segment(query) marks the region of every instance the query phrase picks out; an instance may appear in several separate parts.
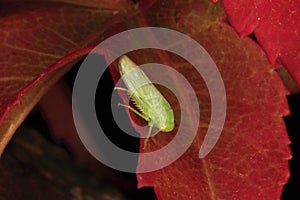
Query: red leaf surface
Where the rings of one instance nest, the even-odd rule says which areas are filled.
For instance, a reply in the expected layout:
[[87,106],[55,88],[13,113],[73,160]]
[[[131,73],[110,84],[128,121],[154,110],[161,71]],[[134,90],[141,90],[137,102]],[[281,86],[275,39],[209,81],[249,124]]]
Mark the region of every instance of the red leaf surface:
[[[175,29],[191,36],[199,42],[210,54],[218,66],[224,81],[228,100],[226,122],[220,139],[208,156],[199,160],[198,153],[208,126],[210,110],[209,95],[205,89],[205,84],[190,66],[172,56],[161,56],[161,62],[169,65],[180,71],[187,78],[197,92],[201,112],[200,129],[194,143],[182,157],[167,167],[151,173],[138,174],[139,187],[148,186],[154,186],[157,196],[161,199],[253,199],[269,200],[279,199],[281,194],[283,185],[287,182],[288,175],[289,143],[282,116],[288,114],[285,97],[286,93],[277,75],[272,69],[263,51],[249,38],[240,39],[233,29],[222,22],[223,11],[219,6],[206,1],[197,1],[186,3],[175,3],[171,1],[165,1],[154,4],[147,14],[148,26],[161,26]],[[174,135],[174,133],[161,133],[155,137],[155,141],[149,141],[147,152],[166,145]],[[139,168],[152,163],[139,159]],[[156,160],[160,160],[168,157],[168,155],[161,155]],[[172,105],[176,113],[176,104]],[[143,56],[139,56],[135,59],[139,60]]]
[[300,58],[300,0],[279,0],[271,1],[249,0],[240,1],[238,0],[223,0],[224,7],[230,22],[237,32],[243,37],[248,35],[253,32],[254,32],[258,41],[267,54],[270,61],[274,63],[277,58],[287,69],[298,84],[300,86],[300,72],[299,68]]
[[[68,53],[86,46],[96,40],[92,32],[97,31],[96,38],[98,38],[98,34],[102,32],[99,26],[105,23],[108,18],[115,15],[116,9],[122,5],[116,4],[113,5],[114,9],[107,9],[107,7],[100,11],[93,8],[81,7],[61,3],[43,2],[33,2],[27,3],[7,0],[2,2],[0,6],[0,16],[2,16],[0,23],[1,28],[0,33],[1,42],[0,47],[1,56],[0,60],[1,64],[0,78],[1,82],[0,87],[0,155],[17,128],[46,91],[52,85],[81,57],[89,52],[87,48],[73,54]],[[98,4],[111,5],[113,3],[105,4],[105,1],[99,1]],[[68,54],[66,58],[61,58]]]
[[[283,186],[287,181],[288,174],[289,144],[282,117],[288,113],[285,97],[286,92],[278,76],[273,70],[261,48],[249,38],[240,39],[233,29],[222,21],[223,11],[220,4],[213,4],[208,0],[184,2],[167,0],[145,3],[140,12],[119,1],[114,4],[103,1],[93,1],[89,3],[67,0],[68,4],[48,2],[36,3],[23,7],[16,12],[8,9],[0,11],[2,17],[1,22],[0,38],[4,41],[0,44],[2,55],[1,59],[0,112],[0,153],[18,126],[46,90],[69,69],[79,56],[87,52],[87,49],[62,57],[78,49],[103,40],[106,36],[131,28],[145,26],[155,26],[166,27],[178,30],[194,38],[209,52],[219,69],[225,84],[228,104],[225,126],[220,139],[210,154],[203,159],[199,159],[198,153],[209,124],[210,114],[210,98],[205,84],[201,78],[189,64],[175,56],[160,51],[148,50],[149,54],[133,53],[131,58],[138,63],[151,60],[167,64],[182,73],[189,81],[197,93],[201,112],[200,128],[194,143],[182,157],[170,165],[158,171],[138,175],[139,187],[154,186],[158,199],[260,199],[267,200],[279,199]],[[146,150],[149,151],[160,147],[170,141],[176,132],[156,135],[155,140],[150,140]],[[179,109],[171,94],[166,95],[177,115]],[[146,160],[140,160],[138,168],[144,165],[152,165]],[[14,5],[7,8],[20,8]],[[175,83],[174,77],[169,78]],[[71,65],[65,66],[69,61]]]

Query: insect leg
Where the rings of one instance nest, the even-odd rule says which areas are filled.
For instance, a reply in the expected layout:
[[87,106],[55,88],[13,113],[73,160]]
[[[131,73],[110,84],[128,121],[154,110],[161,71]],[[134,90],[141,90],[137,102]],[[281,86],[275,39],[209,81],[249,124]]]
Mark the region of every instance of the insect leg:
[[154,125],[150,125],[149,128],[148,134],[144,141],[144,144],[143,149],[146,149],[147,143],[151,135],[152,130],[153,126]]
[[123,105],[125,104],[118,103],[118,106],[122,106],[127,108],[134,112],[135,113],[139,116],[146,120],[147,121],[149,121],[149,118],[139,112],[135,109],[128,105]]
[[119,90],[129,92],[129,90],[125,88],[119,87],[114,87],[114,90]]

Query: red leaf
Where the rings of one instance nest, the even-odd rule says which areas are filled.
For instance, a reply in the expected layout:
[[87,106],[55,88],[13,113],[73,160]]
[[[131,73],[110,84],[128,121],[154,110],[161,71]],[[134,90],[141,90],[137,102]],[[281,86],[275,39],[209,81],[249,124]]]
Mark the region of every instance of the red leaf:
[[[0,59],[1,65],[0,77],[1,81],[0,90],[0,97],[1,101],[0,108],[0,155],[17,128],[47,90],[52,85],[80,58],[89,52],[87,48],[63,58],[62,57],[95,41],[98,37],[100,31],[98,26],[104,23],[111,16],[115,16],[115,10],[105,8],[103,12],[90,8],[80,7],[60,3],[38,2],[32,2],[25,5],[21,2],[16,1],[12,3],[8,0],[1,3],[0,16],[4,16],[0,21],[1,28],[0,33],[1,42],[0,47],[2,54]],[[96,28],[97,32],[96,37],[92,34]],[[51,65],[45,72],[44,69]],[[13,13],[15,10],[20,12]]]
[[[249,38],[240,39],[231,28],[221,21],[223,13],[219,6],[203,1],[197,1],[177,4],[172,1],[164,1],[153,5],[146,16],[150,26],[161,26],[175,29],[191,36],[199,42],[210,54],[218,66],[225,84],[228,103],[226,122],[220,139],[208,156],[199,160],[198,153],[208,126],[211,108],[209,95],[202,80],[190,66],[175,57],[164,54],[160,55],[160,62],[171,66],[182,73],[189,81],[195,89],[197,94],[201,112],[200,129],[194,143],[182,157],[167,167],[151,173],[138,174],[139,187],[148,186],[154,186],[157,196],[161,199],[253,199],[269,200],[279,199],[281,194],[283,185],[287,182],[288,174],[288,159],[290,158],[289,143],[282,116],[288,114],[285,96],[287,92],[282,85],[279,78],[272,68],[261,49]],[[176,131],[169,133],[161,133],[148,143],[147,151],[160,148],[171,140]],[[147,165],[151,165],[153,161],[139,159],[139,169]],[[167,159],[169,155],[158,155],[157,160]],[[132,58],[141,63],[143,55],[140,55]],[[173,102],[172,106],[177,112],[177,105]]]
[[230,22],[239,34],[243,37],[248,35],[254,31],[256,37],[260,44],[267,54],[269,59],[273,64],[277,58],[278,58],[291,74],[295,80],[300,86],[300,72],[299,68],[300,56],[300,1],[298,0],[283,0],[269,1],[247,0],[241,1],[227,0],[223,0],[223,3]]

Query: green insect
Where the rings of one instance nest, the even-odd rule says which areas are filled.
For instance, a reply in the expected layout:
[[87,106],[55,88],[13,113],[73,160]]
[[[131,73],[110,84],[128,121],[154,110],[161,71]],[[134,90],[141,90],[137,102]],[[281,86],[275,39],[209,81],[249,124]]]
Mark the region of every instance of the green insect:
[[[128,105],[118,104],[128,108],[148,122],[149,128],[147,138],[145,141],[145,143],[150,136],[152,137],[158,133],[159,131],[166,132],[172,131],[174,128],[174,114],[172,109],[168,102],[153,84],[142,70],[130,59],[124,55],[119,60],[119,69],[122,79],[126,85],[127,89],[123,88],[115,88],[120,90],[127,91],[131,99],[136,105],[137,109],[135,109]],[[157,133],[151,136],[151,132],[153,127],[160,129]]]

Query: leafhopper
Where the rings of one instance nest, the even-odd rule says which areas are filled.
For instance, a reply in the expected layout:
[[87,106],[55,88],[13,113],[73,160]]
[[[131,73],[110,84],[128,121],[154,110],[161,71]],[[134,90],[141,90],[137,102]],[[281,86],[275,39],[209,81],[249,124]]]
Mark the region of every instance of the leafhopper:
[[[120,58],[118,63],[120,74],[124,83],[127,88],[115,88],[126,91],[137,108],[136,109],[128,105],[118,104],[126,107],[148,122],[149,128],[148,134],[145,143],[150,136],[152,137],[158,133],[159,131],[166,132],[172,131],[174,128],[174,114],[172,109],[170,105],[164,97],[153,84],[143,71],[134,63],[131,59],[124,55]],[[151,135],[152,129],[154,126],[160,130],[155,134]]]

